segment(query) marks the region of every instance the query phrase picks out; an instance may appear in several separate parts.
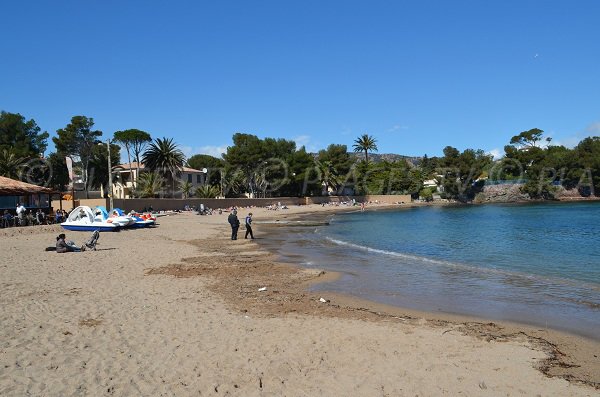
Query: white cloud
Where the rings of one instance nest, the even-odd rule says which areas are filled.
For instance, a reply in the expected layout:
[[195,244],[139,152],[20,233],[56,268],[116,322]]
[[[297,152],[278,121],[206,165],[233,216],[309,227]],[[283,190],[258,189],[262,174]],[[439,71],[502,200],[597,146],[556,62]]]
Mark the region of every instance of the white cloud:
[[193,152],[193,148],[190,146],[181,146],[178,148],[180,148],[184,155],[188,158],[190,157],[192,152]]
[[571,136],[565,137],[561,139],[553,140],[550,143],[551,145],[556,146],[563,146],[567,148],[574,148],[582,139],[581,137],[576,135],[577,136]]
[[348,135],[353,134],[353,130],[350,128],[346,126],[343,126],[342,125],[340,134],[344,136]]
[[319,143],[317,142],[318,143],[313,142],[311,136],[307,135],[300,135],[293,138],[293,140],[296,144],[297,149],[298,149],[303,146],[305,147],[306,151],[310,153],[317,152]]
[[591,134],[600,134],[600,121],[598,121],[591,124],[586,127],[586,132],[587,132]]
[[305,146],[309,144],[311,138],[307,135],[301,135],[294,138],[293,139],[296,144],[298,148],[302,146]]
[[495,161],[503,157],[504,154],[502,149],[495,148],[489,151],[488,150],[488,154],[492,155]]
[[554,140],[552,140],[551,144],[557,146],[564,146],[568,148],[573,148],[579,144],[583,139],[589,136],[600,136],[600,121],[596,121],[586,126],[584,130],[576,133],[572,135],[561,138]]
[[408,126],[405,126],[400,124],[396,124],[387,130],[387,132],[393,132],[401,130],[405,130],[408,129]]
[[194,154],[205,154],[210,155],[214,157],[221,158],[222,154],[226,153],[228,145],[214,146],[209,145],[207,146],[202,146],[198,148]]
[[205,146],[194,147],[188,146],[181,146],[181,149],[185,156],[188,158],[196,154],[206,154],[214,157],[221,158],[222,154],[226,152],[227,148],[227,145],[216,146],[210,145]]

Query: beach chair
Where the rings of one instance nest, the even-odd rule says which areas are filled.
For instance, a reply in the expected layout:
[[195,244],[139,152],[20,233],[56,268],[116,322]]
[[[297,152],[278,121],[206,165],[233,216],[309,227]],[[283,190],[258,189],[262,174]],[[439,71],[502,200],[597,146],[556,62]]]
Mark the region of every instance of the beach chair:
[[82,247],[81,246],[83,252],[87,249],[96,250],[96,245],[98,241],[100,234],[99,230],[95,230],[92,234],[92,235],[88,240]]

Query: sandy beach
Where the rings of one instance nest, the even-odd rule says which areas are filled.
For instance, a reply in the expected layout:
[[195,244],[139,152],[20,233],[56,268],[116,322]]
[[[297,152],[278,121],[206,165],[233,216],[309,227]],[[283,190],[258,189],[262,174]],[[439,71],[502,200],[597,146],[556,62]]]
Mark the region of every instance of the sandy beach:
[[[308,212],[334,210],[328,207],[305,206],[277,212],[254,208],[256,241],[243,240],[243,226],[238,241],[230,241],[227,214],[204,216],[187,213],[159,218],[159,228],[101,234],[98,251],[62,254],[43,250],[54,243],[59,225],[0,230],[1,267],[0,352],[0,396],[168,396],[217,395],[260,396],[400,396],[465,395],[600,396],[600,343],[580,337],[531,327],[391,308],[326,293],[313,294],[305,289],[308,284],[336,277],[327,271],[303,269],[278,263],[276,257],[261,246],[268,223],[291,221]],[[67,238],[81,244],[90,233],[67,232]],[[241,208],[240,219],[250,210]]]

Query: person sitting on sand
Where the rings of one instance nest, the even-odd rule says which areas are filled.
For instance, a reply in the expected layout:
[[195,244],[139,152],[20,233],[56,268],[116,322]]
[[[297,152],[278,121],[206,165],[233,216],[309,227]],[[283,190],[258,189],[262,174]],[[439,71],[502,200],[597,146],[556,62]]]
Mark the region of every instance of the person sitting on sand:
[[66,241],[66,236],[63,232],[57,237],[56,248],[56,252],[58,253],[75,252],[79,252],[82,250],[81,249],[72,245],[69,245]]

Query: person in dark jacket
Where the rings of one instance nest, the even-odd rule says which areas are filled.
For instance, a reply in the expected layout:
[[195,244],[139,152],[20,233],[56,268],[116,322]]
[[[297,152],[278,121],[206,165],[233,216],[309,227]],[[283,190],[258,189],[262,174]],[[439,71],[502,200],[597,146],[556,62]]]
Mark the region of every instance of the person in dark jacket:
[[240,224],[240,222],[237,216],[237,211],[235,210],[234,209],[228,217],[228,221],[232,229],[231,240],[237,240],[237,235]]
[[251,228],[252,220],[252,213],[250,213],[246,216],[245,221],[245,225],[246,229],[245,238],[246,240],[248,237],[249,234],[252,240],[253,239],[254,239],[252,227]]
[[56,248],[56,252],[59,253],[74,252],[78,252],[82,250],[78,248],[70,245],[66,243],[66,236],[63,232],[57,237]]

